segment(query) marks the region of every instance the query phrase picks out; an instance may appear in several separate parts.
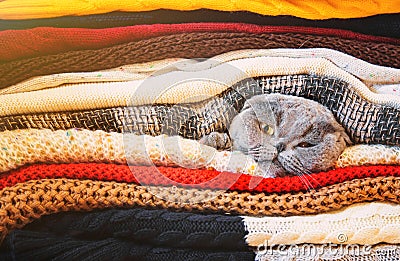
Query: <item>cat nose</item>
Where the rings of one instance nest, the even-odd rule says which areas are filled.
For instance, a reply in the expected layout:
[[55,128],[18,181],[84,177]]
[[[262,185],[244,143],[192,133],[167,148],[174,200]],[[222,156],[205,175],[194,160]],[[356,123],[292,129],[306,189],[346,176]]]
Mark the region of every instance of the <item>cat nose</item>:
[[278,143],[276,146],[276,148],[278,152],[279,153],[285,150],[286,147],[284,143],[280,142],[282,143]]

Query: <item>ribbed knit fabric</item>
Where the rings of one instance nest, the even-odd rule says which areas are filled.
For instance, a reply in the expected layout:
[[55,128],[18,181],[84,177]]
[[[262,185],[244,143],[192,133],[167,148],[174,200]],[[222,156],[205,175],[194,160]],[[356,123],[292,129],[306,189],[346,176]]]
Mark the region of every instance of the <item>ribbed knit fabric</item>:
[[36,76],[58,73],[77,72],[87,72],[114,68],[128,64],[145,62],[169,58],[207,58],[231,51],[243,49],[276,48],[329,48],[346,53],[374,64],[400,68],[400,59],[397,55],[399,47],[394,44],[383,44],[342,39],[340,37],[320,36],[287,33],[279,34],[263,33],[265,34],[209,32],[198,32],[196,33],[186,33],[155,37],[150,39],[127,43],[97,50],[87,50],[75,51],[26,59],[0,64],[1,77],[0,82],[0,89],[9,86]]
[[102,181],[111,181],[131,183],[146,185],[168,186],[175,185],[188,188],[193,187],[207,189],[226,189],[232,191],[274,193],[288,193],[293,192],[306,191],[357,179],[384,177],[400,177],[400,166],[375,166],[351,167],[313,174],[309,175],[288,177],[266,178],[261,178],[243,174],[236,174],[225,172],[219,172],[211,170],[198,170],[181,168],[165,167],[154,167],[138,166],[130,167],[122,165],[95,163],[88,163],[86,164],[42,164],[23,167],[16,170],[4,173],[0,177],[0,189],[13,186],[31,180],[64,178],[73,179],[86,179]]
[[66,16],[54,18],[14,20],[0,20],[0,30],[23,29],[41,27],[74,28],[105,28],[138,25],[167,24],[176,24],[206,22],[237,23],[248,23],[261,25],[284,26],[300,26],[311,27],[332,28],[348,30],[369,35],[375,35],[400,38],[400,31],[398,14],[385,14],[361,18],[341,19],[312,20],[299,18],[292,16],[264,16],[249,12],[238,11],[236,12],[225,12],[206,9],[190,11],[159,10],[140,12],[114,12],[103,14],[79,16]]
[[13,0],[5,0],[0,3],[0,17],[8,19],[21,19],[53,17],[69,15],[75,15],[96,14],[117,11],[144,11],[161,9],[184,10],[194,10],[204,8],[223,11],[248,11],[265,15],[291,15],[311,19],[343,18],[364,17],[379,14],[392,13],[396,13],[400,12],[400,4],[395,1],[376,0],[373,2],[367,2],[360,0],[350,0],[345,2],[335,1],[323,1],[303,0],[301,4],[297,4],[287,0],[265,0],[261,1],[251,0],[246,0],[238,2],[231,0],[210,1],[192,0],[188,2],[165,0],[130,1],[128,0],[96,0],[73,0],[66,2],[61,2],[54,0],[38,0],[34,1],[28,0],[23,1]]
[[157,75],[161,72],[174,71],[197,71],[212,68],[227,62],[235,60],[253,57],[280,57],[303,58],[323,58],[327,59],[343,70],[358,78],[370,88],[379,94],[379,89],[396,86],[400,86],[400,69],[396,69],[382,66],[373,65],[364,61],[335,50],[322,48],[310,48],[308,49],[247,49],[229,52],[212,57],[210,60],[202,61],[175,58],[122,66],[108,70],[92,72],[68,73],[54,74],[43,76],[39,76],[5,88],[0,90],[0,94],[6,94],[38,90],[60,86],[64,84],[104,82],[129,81],[145,79],[151,75]]
[[[11,230],[19,228],[44,215],[67,211],[85,211],[117,207],[145,206],[151,208],[165,208],[192,211],[228,213],[234,214],[263,216],[270,215],[286,215],[316,214],[331,210],[336,210],[346,206],[361,202],[380,201],[400,202],[400,196],[397,192],[400,188],[400,179],[393,177],[380,177],[376,178],[357,179],[306,192],[279,194],[274,194],[239,192],[228,192],[213,190],[184,189],[176,186],[170,187],[149,186],[145,187],[131,184],[99,181],[68,179],[51,179],[33,180],[23,183],[19,183],[14,186],[5,188],[0,191],[0,230],[1,242]],[[388,240],[398,240],[399,238],[392,239],[387,233]]]
[[200,250],[194,245],[189,248],[156,247],[152,245],[135,243],[131,241],[126,241],[110,238],[94,240],[67,238],[50,234],[26,231],[15,231],[4,243],[0,253],[0,257],[2,261],[14,260],[57,260],[61,261],[68,260],[83,260],[87,261],[98,260],[124,260],[163,261],[167,260],[184,261],[190,260],[194,261],[211,260],[251,261],[255,259],[255,254],[251,251],[224,251],[216,249],[206,250]]
[[[228,52],[212,57],[213,63],[209,66],[212,67],[219,65],[218,64],[235,60],[256,57],[280,57],[303,58],[324,58],[330,61],[343,70],[358,78],[368,86],[371,86],[376,84],[385,85],[391,85],[400,83],[400,69],[392,68],[394,64],[391,64],[387,67],[375,65],[358,58],[333,49],[323,48],[312,48],[302,49],[298,48],[294,49],[282,48],[276,48],[274,49],[245,49]],[[200,64],[189,65],[189,70],[191,66],[201,68]]]
[[[54,74],[42,76],[38,76],[5,88],[0,90],[0,94],[6,94],[26,92],[40,90],[48,88],[58,87],[67,84],[92,83],[120,82],[124,82],[145,79],[150,76],[156,71],[134,72],[127,71],[122,67],[117,68],[105,71],[87,72],[68,73]],[[172,59],[161,60],[161,61],[146,63],[142,65],[144,66],[157,67],[154,69],[162,69],[162,65],[167,61],[175,62],[179,59],[170,60]],[[124,67],[128,67],[129,65]]]
[[[378,43],[369,45],[378,51],[377,46],[385,46],[381,43],[400,44],[400,39],[384,37],[379,37],[356,33],[346,30],[335,29],[313,28],[294,26],[262,26],[250,24],[236,23],[186,23],[184,24],[166,24],[142,25],[112,28],[97,29],[77,28],[66,28],[42,27],[24,30],[12,30],[0,31],[0,61],[7,61],[59,53],[76,50],[98,49],[110,46],[153,37],[188,32],[238,32],[258,34],[265,33],[287,33],[311,35],[320,35],[352,40],[356,42],[374,42]],[[30,43],[29,47],[25,44]]]

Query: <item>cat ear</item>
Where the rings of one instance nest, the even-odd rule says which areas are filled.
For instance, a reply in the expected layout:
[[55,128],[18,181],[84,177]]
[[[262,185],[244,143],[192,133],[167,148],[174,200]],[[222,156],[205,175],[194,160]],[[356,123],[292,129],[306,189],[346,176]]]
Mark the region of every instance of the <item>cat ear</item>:
[[266,99],[267,98],[266,94],[262,94],[260,95],[256,95],[246,100],[243,107],[241,111],[243,111],[252,107],[256,105],[262,104],[266,102],[267,102]]
[[341,130],[340,125],[331,122],[322,121],[324,122],[319,122],[317,123],[318,129],[320,129],[324,130],[325,133],[332,133],[337,132],[340,128]]
[[324,122],[318,122],[317,124],[319,129],[321,129],[326,133],[338,133],[338,137],[341,137],[348,147],[349,146],[353,144],[353,143],[346,132],[342,125],[335,121],[329,122]]
[[343,132],[341,136],[343,137],[345,141],[347,146],[349,146],[353,145],[353,142],[352,141],[345,131],[343,129]]

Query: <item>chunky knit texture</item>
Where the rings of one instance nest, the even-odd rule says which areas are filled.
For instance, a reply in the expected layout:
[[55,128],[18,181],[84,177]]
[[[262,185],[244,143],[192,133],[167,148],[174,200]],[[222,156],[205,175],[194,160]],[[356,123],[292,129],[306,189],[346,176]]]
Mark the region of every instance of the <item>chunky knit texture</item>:
[[67,2],[61,2],[54,0],[37,0],[34,2],[27,0],[22,3],[17,0],[4,0],[0,5],[0,16],[7,19],[22,19],[52,17],[71,15],[77,15],[94,14],[118,11],[144,11],[160,9],[168,9],[185,11],[188,10],[194,10],[203,8],[224,11],[247,11],[265,15],[289,15],[311,19],[343,18],[364,17],[379,14],[400,12],[400,5],[395,1],[376,0],[373,2],[367,2],[360,0],[354,0],[343,2],[338,2],[303,0],[301,4],[294,4],[288,0],[270,0],[258,1],[254,0],[236,1],[230,0],[210,1],[192,0],[188,2],[165,0],[130,1],[128,0],[104,0],[100,1],[90,0],[74,0]]
[[288,193],[293,192],[306,191],[357,179],[384,177],[400,177],[400,166],[379,166],[351,167],[313,174],[309,175],[288,177],[266,178],[261,178],[243,174],[240,175],[232,173],[209,170],[199,170],[169,167],[157,167],[135,166],[129,167],[123,165],[90,163],[88,164],[55,164],[49,165],[45,164],[26,166],[10,172],[4,173],[0,176],[0,189],[13,186],[31,180],[64,178],[73,179],[86,179],[104,181],[111,181],[133,183],[144,185],[170,186],[175,185],[188,188],[193,187],[207,189],[226,189],[232,191],[274,193]]
[[340,210],[316,215],[284,217],[279,218],[275,217],[244,217],[245,228],[248,233],[246,240],[249,245],[255,247],[268,244],[299,244],[304,243],[325,244],[329,243],[336,244],[354,244],[371,245],[383,242],[398,244],[400,243],[400,205],[378,202],[355,204]]
[[200,32],[196,33],[184,33],[158,37],[114,46],[97,50],[72,51],[63,53],[21,60],[0,64],[0,88],[4,88],[35,76],[45,75],[57,73],[78,72],[86,72],[109,69],[129,64],[145,62],[169,58],[207,58],[234,50],[268,48],[329,48],[346,53],[374,64],[383,65],[400,68],[400,58],[396,55],[399,51],[399,46],[395,44],[376,44],[369,42],[347,40],[337,37],[284,33],[280,34],[268,33],[260,34],[225,32]]
[[[259,34],[264,33],[297,33],[309,35],[321,35],[359,41],[376,42],[378,44],[372,44],[371,47],[385,43],[400,44],[400,39],[374,36],[356,33],[346,30],[302,27],[296,26],[262,26],[250,24],[236,23],[186,23],[182,24],[167,24],[141,25],[111,28],[98,29],[76,28],[68,28],[40,27],[24,30],[10,30],[0,31],[0,61],[7,61],[59,53],[76,50],[81,50],[98,49],[110,46],[153,37],[188,32],[238,32]],[[27,41],[32,45],[26,46]]]
[[106,82],[141,80],[146,78],[153,74],[160,74],[160,71],[167,71],[166,67],[171,70],[180,71],[192,71],[208,69],[230,61],[252,57],[281,57],[304,58],[323,58],[327,59],[343,70],[357,77],[370,88],[379,93],[380,89],[396,86],[400,86],[400,70],[392,68],[374,65],[341,52],[330,49],[320,48],[310,48],[308,49],[248,49],[229,52],[212,57],[210,61],[200,61],[176,58],[136,64],[126,65],[107,70],[92,72],[70,73],[54,74],[43,76],[39,76],[8,87],[0,90],[0,94],[6,94],[38,90],[60,86],[64,84]]
[[65,163],[96,162],[126,164],[134,166],[138,165],[153,166],[180,166],[188,168],[205,168],[242,173],[261,174],[256,162],[250,157],[238,151],[218,151],[214,148],[199,143],[193,140],[184,139],[179,136],[168,137],[164,135],[155,137],[145,135],[141,136],[117,133],[108,133],[101,131],[91,131],[83,129],[72,129],[65,131],[53,131],[46,129],[27,129],[16,131],[8,131],[0,133],[0,173],[28,164],[33,164],[38,162],[47,163]]
[[396,146],[386,146],[378,144],[376,145],[364,145],[360,145],[352,146],[345,149],[339,158],[337,162],[337,167],[368,165],[384,164],[391,165],[400,165],[400,147]]
[[336,210],[355,203],[374,201],[390,201],[396,203],[400,203],[400,196],[397,192],[400,188],[400,179],[393,177],[379,177],[377,178],[357,179],[306,192],[279,194],[273,194],[241,192],[227,192],[215,190],[184,189],[177,187],[163,187],[149,186],[145,187],[131,184],[99,181],[67,179],[51,179],[33,180],[23,183],[19,183],[14,186],[5,188],[0,191],[0,230],[1,240],[13,229],[20,228],[44,215],[66,211],[86,211],[116,207],[127,207],[140,206],[176,209],[191,211],[201,211],[205,213],[209,211],[235,214],[264,216],[269,215],[286,215],[315,214],[330,210]]

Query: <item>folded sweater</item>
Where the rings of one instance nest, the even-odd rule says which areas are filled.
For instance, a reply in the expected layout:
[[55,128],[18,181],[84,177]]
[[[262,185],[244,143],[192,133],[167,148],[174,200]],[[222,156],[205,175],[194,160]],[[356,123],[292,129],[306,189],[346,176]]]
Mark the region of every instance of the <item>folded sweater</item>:
[[[377,52],[384,54],[382,49],[385,48],[386,53],[391,52],[386,47],[384,43],[393,44],[400,44],[400,39],[367,35],[353,32],[349,30],[319,28],[295,26],[264,26],[251,24],[237,23],[184,23],[182,24],[163,24],[127,26],[123,27],[97,29],[81,28],[67,28],[39,27],[23,30],[10,30],[0,31],[0,61],[7,61],[59,53],[76,50],[81,50],[98,49],[124,43],[165,35],[193,32],[237,32],[259,34],[263,33],[280,34],[299,34],[308,35],[312,40],[311,35],[316,35],[328,37],[336,40],[336,48],[340,48],[342,41],[339,39],[345,39],[352,40],[352,47],[361,46],[360,42],[371,42],[370,46]],[[27,41],[31,44],[29,46],[25,45]],[[363,59],[368,59],[368,55]]]
[[[237,214],[258,216],[277,215],[285,216],[307,214],[318,214],[331,210],[336,210],[357,203],[375,201],[387,201],[395,203],[400,203],[400,197],[397,192],[400,188],[400,179],[395,177],[380,177],[376,178],[357,179],[305,192],[279,194],[275,193],[269,194],[218,190],[181,188],[177,186],[168,187],[164,186],[140,186],[132,184],[100,181],[69,179],[52,179],[32,180],[9,187],[0,190],[0,229],[1,241],[13,229],[19,228],[44,215],[67,211],[87,211],[96,209],[115,208],[130,208],[134,206],[142,206],[150,208],[166,208],[179,210]],[[362,212],[373,220],[377,218],[389,222],[389,226],[379,227],[372,230],[378,237],[371,237],[369,241],[361,242],[398,242],[398,224],[398,212],[390,216],[376,214],[371,210]],[[254,223],[254,219],[249,218],[250,227],[255,232],[254,237],[248,237],[249,242],[259,242],[268,239],[264,234],[258,235],[257,228],[258,221]],[[312,233],[304,233],[305,238],[319,240],[327,238],[332,241],[332,233],[320,234],[324,231],[319,229]],[[289,243],[295,238],[301,238],[292,234],[284,232]],[[346,233],[350,239],[354,235],[355,241],[359,243],[358,233]],[[397,207],[389,207],[390,211],[398,211],[398,204]],[[300,220],[304,220],[303,216],[294,218]],[[397,226],[393,226],[391,222],[395,222]],[[281,230],[283,225],[278,224]],[[367,240],[363,235],[362,240]],[[350,230],[356,227],[350,226]],[[276,240],[280,239],[279,235]],[[302,229],[301,225],[298,229]]]
[[127,0],[123,1],[109,0],[88,0],[84,1],[80,0],[75,0],[66,2],[39,0],[33,2],[29,0],[7,0],[0,2],[0,17],[8,19],[20,19],[35,18],[54,17],[68,15],[76,15],[95,14],[116,11],[144,11],[160,9],[185,10],[194,10],[204,8],[223,11],[248,11],[265,15],[291,15],[311,19],[341,18],[364,17],[379,14],[400,12],[400,5],[395,1],[391,1],[377,0],[373,2],[367,2],[359,0],[352,0],[344,2],[331,2],[324,0],[315,1],[311,0],[304,0],[301,4],[294,4],[290,1],[268,0],[258,1],[254,0],[236,1],[231,0],[209,1],[194,0],[187,2],[162,0],[154,1],[152,0],[131,2]]

